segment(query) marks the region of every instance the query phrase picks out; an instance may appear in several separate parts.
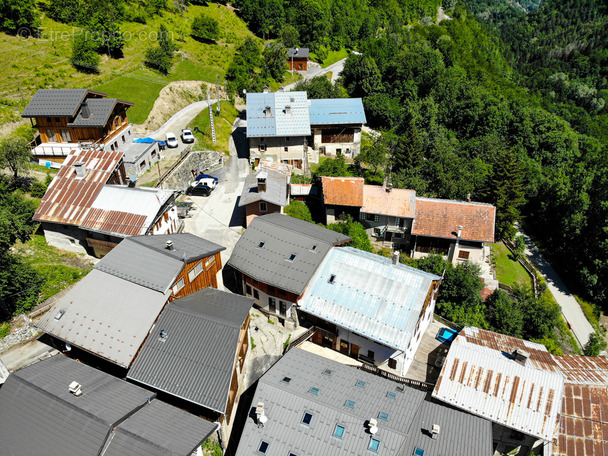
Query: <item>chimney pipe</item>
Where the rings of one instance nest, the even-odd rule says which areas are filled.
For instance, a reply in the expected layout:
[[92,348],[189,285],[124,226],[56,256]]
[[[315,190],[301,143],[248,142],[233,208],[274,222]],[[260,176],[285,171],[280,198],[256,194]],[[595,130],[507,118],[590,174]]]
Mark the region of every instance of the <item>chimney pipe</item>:
[[88,106],[88,102],[86,101],[84,101],[81,106],[81,116],[86,119],[90,118],[91,112],[90,114],[90,109]]
[[86,172],[85,163],[81,161],[77,161],[79,162],[74,163],[74,166],[76,174],[77,179],[81,179],[85,177],[86,176]]
[[394,265],[398,265],[399,263],[400,255],[399,251],[394,251],[392,255],[392,264]]
[[287,114],[291,114],[291,107],[292,106],[288,105],[286,106],[285,107],[285,113]]
[[440,426],[437,424],[433,424],[431,432],[431,435],[432,439],[437,439],[438,436],[440,432]]
[[263,91],[263,93],[267,93],[269,92],[269,88],[268,86],[264,86]]
[[174,250],[173,242],[171,240],[167,240],[166,245],[166,249],[171,251]]

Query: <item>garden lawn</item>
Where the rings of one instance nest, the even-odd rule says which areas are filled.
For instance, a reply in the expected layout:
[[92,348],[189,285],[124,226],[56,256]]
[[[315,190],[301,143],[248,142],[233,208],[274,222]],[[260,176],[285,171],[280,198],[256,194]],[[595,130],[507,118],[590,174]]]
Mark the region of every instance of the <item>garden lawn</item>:
[[[0,53],[6,63],[0,76],[0,123],[16,119],[22,110],[21,93],[26,105],[39,88],[94,88],[105,92],[111,97],[123,98],[136,104],[128,111],[131,122],[140,123],[144,121],[163,86],[174,80],[202,80],[215,83],[218,75],[222,79],[234,55],[235,49],[249,36],[253,36],[245,24],[231,9],[216,3],[210,3],[206,6],[190,5],[183,16],[169,11],[164,11],[162,16],[147,17],[147,24],[131,22],[119,24],[125,37],[124,58],[112,59],[102,55],[99,74],[87,74],[78,72],[70,63],[73,37],[83,32],[80,28],[56,22],[46,17],[42,17],[41,38],[24,38],[0,33]],[[161,22],[165,25],[178,48],[173,69],[167,76],[143,68],[144,52],[156,44],[156,38]],[[202,43],[189,36],[191,20],[202,13],[219,21],[221,35],[216,44]]]
[[14,247],[17,255],[36,270],[44,281],[39,298],[39,302],[43,301],[84,277],[92,268],[91,262],[84,257],[73,253],[65,252],[48,245],[43,235],[34,235],[25,243],[17,242]]
[[531,282],[530,277],[524,268],[517,262],[512,260],[510,251],[507,248],[501,241],[492,245],[492,252],[497,278],[500,283],[510,286],[521,284],[528,287],[531,286]]

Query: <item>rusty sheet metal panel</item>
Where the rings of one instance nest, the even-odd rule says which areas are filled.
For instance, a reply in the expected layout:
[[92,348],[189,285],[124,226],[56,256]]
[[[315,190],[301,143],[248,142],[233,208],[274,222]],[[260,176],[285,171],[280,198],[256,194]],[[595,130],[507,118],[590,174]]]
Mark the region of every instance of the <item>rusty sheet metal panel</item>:
[[590,357],[574,355],[566,355],[559,357],[554,357],[557,364],[566,377],[566,382],[569,383],[585,385],[599,385],[608,386],[608,359],[601,357]]
[[505,335],[473,327],[465,327],[458,336],[465,337],[468,342],[474,344],[489,348],[493,350],[502,351],[506,353],[511,353],[516,349],[523,349],[529,353],[528,363],[532,363],[535,368],[556,372],[562,371],[553,356],[549,353],[544,345]]
[[146,233],[148,226],[146,223],[147,216],[128,213],[120,211],[110,211],[92,208],[83,222],[83,227],[92,230],[118,234],[127,236],[138,235],[142,235]]
[[564,391],[564,397],[558,434],[556,438],[556,442],[552,447],[552,455],[559,456],[608,456],[608,391],[606,386],[583,386],[567,384]]
[[466,338],[459,336],[452,344],[441,373],[440,379],[432,395],[436,398],[449,404],[508,427],[547,441],[552,441],[558,422],[564,386],[564,377],[559,373],[537,369],[531,365],[523,365],[513,360],[504,352],[468,342]]
[[[56,176],[51,183],[40,204],[33,218],[36,221],[43,221],[74,225],[78,226],[87,215],[94,200],[114,171],[120,164],[123,156],[121,152],[98,151],[86,150],[68,156]],[[75,162],[85,162],[86,174],[82,179],[77,177],[74,166]]]

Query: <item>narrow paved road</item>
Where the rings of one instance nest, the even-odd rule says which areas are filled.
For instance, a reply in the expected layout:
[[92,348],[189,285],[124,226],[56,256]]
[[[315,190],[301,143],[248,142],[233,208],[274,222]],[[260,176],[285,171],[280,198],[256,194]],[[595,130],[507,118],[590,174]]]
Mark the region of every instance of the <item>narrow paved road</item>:
[[590,334],[595,331],[585,316],[579,304],[555,271],[547,261],[543,257],[539,250],[531,239],[520,229],[520,233],[524,236],[526,247],[525,254],[546,280],[548,288],[561,308],[563,316],[570,326],[572,331],[580,346],[583,347],[589,339]]
[[199,101],[189,105],[176,113],[164,124],[158,129],[147,136],[157,140],[165,140],[165,136],[167,132],[172,132],[178,137],[179,147],[172,149],[168,148],[161,152],[161,159],[159,163],[154,165],[151,170],[139,177],[138,181],[140,185],[151,182],[167,171],[180,157],[188,145],[182,143],[180,138],[181,130],[187,127],[198,114],[204,109],[208,108],[208,101]]
[[304,72],[301,72],[303,79],[294,83],[284,86],[286,91],[292,90],[295,85],[302,81],[305,81],[313,78],[327,73],[332,72],[331,82],[335,83],[337,79],[341,76],[345,64],[346,58],[324,68],[323,68],[317,64],[308,64],[310,65],[308,70]]

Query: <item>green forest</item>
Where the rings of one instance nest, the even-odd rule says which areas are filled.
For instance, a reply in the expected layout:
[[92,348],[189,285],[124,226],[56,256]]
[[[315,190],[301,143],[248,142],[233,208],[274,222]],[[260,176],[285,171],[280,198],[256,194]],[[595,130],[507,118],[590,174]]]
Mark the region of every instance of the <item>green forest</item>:
[[[508,0],[235,0],[232,5],[257,38],[243,38],[234,42],[234,58],[224,74],[233,93],[255,90],[272,81],[282,81],[281,55],[288,46],[309,47],[320,62],[328,52],[347,49],[350,53],[340,80],[334,87],[325,79],[300,84],[313,97],[362,97],[369,126],[383,133],[381,137],[365,146],[355,168],[376,183],[386,176],[394,187],[414,189],[421,196],[482,201],[497,205],[497,237],[513,238],[516,220],[532,235],[572,289],[604,309],[608,308],[608,64],[608,11],[604,0],[534,0],[519,2]],[[147,17],[190,6],[187,1],[148,0],[144,3],[116,2],[111,9],[100,8],[101,1],[65,0],[38,4],[9,0],[0,9],[1,29],[14,34],[23,26],[36,30],[38,14],[31,14],[36,7],[57,21],[105,31],[100,40],[82,46],[83,57],[101,53],[108,59],[120,59],[123,47],[119,28],[126,22],[145,21]],[[215,42],[217,30],[210,20],[199,20],[198,26],[183,33],[194,36],[202,47]],[[487,309],[509,309],[500,297]],[[158,49],[171,54],[173,44],[158,42]],[[492,322],[498,311],[484,317]],[[437,14],[441,6],[448,18]]]

